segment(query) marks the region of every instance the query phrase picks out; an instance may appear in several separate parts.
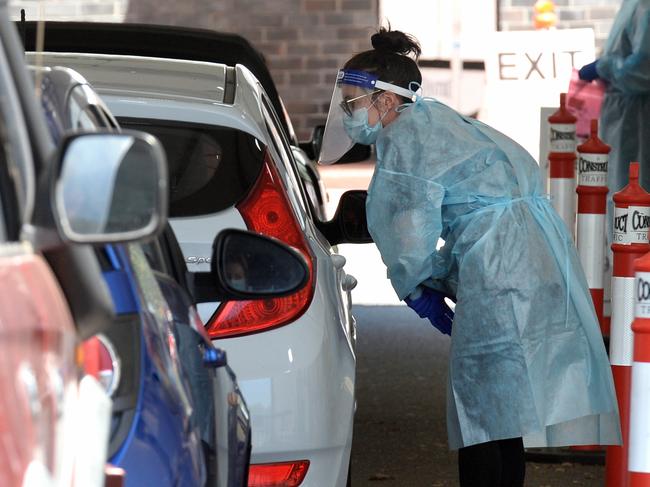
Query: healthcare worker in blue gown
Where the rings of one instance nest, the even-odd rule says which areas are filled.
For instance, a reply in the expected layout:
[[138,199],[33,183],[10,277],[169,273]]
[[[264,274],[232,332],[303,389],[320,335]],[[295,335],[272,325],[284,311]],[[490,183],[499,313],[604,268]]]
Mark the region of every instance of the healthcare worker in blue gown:
[[[377,160],[366,203],[368,228],[388,269],[388,276],[399,298],[451,338],[447,408],[447,428],[450,448],[459,450],[460,486],[523,486],[525,466],[523,448],[588,444],[620,444],[617,403],[609,364],[583,271],[568,232],[543,192],[537,163],[520,145],[485,124],[463,116],[441,102],[416,95],[422,77],[415,61],[421,50],[413,37],[383,28],[371,38],[373,49],[354,55],[338,73],[318,162],[325,164],[334,163],[356,143],[376,145]],[[445,303],[445,295],[456,300],[455,317]],[[439,238],[445,244],[437,251]]]
[[584,80],[589,81],[599,78],[605,82],[607,87],[601,111],[600,124],[601,138],[613,148],[609,156],[608,179],[610,197],[628,183],[629,162],[639,162],[641,166],[640,182],[644,189],[650,191],[650,0],[624,0],[613,24],[601,57],[597,60],[580,68],[579,77]]

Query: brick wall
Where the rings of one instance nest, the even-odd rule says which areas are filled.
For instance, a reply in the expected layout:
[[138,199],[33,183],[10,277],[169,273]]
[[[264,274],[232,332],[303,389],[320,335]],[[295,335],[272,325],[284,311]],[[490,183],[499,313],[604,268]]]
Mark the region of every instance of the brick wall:
[[131,0],[126,17],[127,21],[193,26],[237,33],[243,35],[265,55],[274,78],[300,139],[309,138],[313,127],[325,121],[337,68],[354,53],[371,48],[369,38],[378,25],[378,0],[183,0]]
[[123,20],[126,10],[128,0],[9,0],[11,19],[20,20],[20,10],[25,9],[27,20],[39,20],[43,18],[49,20],[80,20],[114,22],[119,22]]
[[[554,0],[558,17],[557,28],[579,28],[590,27],[594,29],[596,40],[596,47],[597,53],[604,44],[615,16],[623,0]],[[501,30],[528,30],[533,28],[533,6],[536,0],[498,0],[500,8],[500,19],[499,26]]]

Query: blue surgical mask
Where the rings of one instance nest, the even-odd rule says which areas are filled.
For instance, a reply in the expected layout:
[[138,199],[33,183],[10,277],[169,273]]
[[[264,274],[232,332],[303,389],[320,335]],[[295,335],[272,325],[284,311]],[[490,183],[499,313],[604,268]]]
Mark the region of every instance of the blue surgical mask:
[[381,119],[374,126],[370,126],[368,120],[368,107],[364,107],[353,111],[352,116],[343,116],[343,122],[344,128],[349,137],[355,142],[360,144],[369,145],[374,144],[380,132],[383,127]]

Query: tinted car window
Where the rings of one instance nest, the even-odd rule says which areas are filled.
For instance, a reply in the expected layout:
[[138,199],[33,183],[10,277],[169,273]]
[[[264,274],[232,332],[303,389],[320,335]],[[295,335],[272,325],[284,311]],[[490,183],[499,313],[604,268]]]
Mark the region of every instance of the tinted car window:
[[301,178],[303,183],[308,196],[309,196],[310,208],[315,214],[316,210],[319,200],[317,194],[317,190],[308,174],[306,174],[302,171],[300,172]]
[[157,240],[152,240],[145,243],[141,243],[140,246],[142,250],[145,255],[150,266],[154,270],[162,273],[172,275],[166,263],[161,250],[159,244]]
[[100,114],[106,121],[108,126],[114,129],[119,130],[120,128],[117,122],[113,116],[111,114],[100,107],[97,107],[97,110]]
[[145,131],[157,137],[161,142],[167,155],[170,184],[170,217],[196,216],[215,213],[233,206],[245,197],[255,182],[261,170],[265,151],[265,145],[250,134],[231,128],[205,125],[151,120],[120,118],[119,122],[122,127]]
[[184,383],[175,342],[169,339],[173,334],[173,328],[172,313],[141,247],[136,244],[129,244],[127,248],[132,266],[132,270],[138,284],[139,292],[143,297],[143,307],[151,314],[154,319],[143,319],[143,330],[145,339],[149,342],[150,356],[160,370],[165,371],[161,376],[161,381],[164,386],[175,392],[175,396],[180,398],[189,409],[191,403],[184,388]]
[[289,190],[290,196],[293,200],[297,200],[302,209],[303,214],[308,214],[311,216],[307,199],[303,190],[304,189],[302,180],[298,176],[292,154],[285,136],[278,128],[280,125],[270,103],[265,96],[263,99],[263,112],[268,130],[271,135],[282,163],[291,183]]
[[68,115],[70,123],[69,128],[74,131],[78,130],[85,131],[95,131],[99,127],[107,126],[106,121],[102,119],[92,105],[89,105],[81,86],[77,86],[72,90],[68,105]]

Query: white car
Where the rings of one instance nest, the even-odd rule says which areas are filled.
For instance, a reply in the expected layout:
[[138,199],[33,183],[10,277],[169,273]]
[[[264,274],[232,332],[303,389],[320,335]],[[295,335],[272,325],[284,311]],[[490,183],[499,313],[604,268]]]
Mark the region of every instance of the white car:
[[[277,238],[299,250],[307,258],[312,274],[310,283],[296,294],[264,301],[202,302],[198,309],[211,337],[225,350],[250,410],[253,442],[249,485],[322,487],[347,485],[355,406],[355,322],[351,314],[350,291],[357,281],[344,273],[345,258],[333,252],[332,244],[343,242],[368,242],[361,224],[349,216],[363,212],[363,197],[353,192],[342,199],[334,221],[320,222],[304,187],[288,140],[269,98],[258,81],[244,65],[231,66],[207,62],[107,54],[44,53],[44,63],[72,67],[89,80],[124,128],[135,128],[155,134],[166,148],[171,182],[170,220],[191,274],[209,271],[213,236],[222,228],[250,229]],[[200,283],[200,274],[195,274],[197,301],[210,300]],[[226,179],[230,191],[212,191],[213,183]]]

